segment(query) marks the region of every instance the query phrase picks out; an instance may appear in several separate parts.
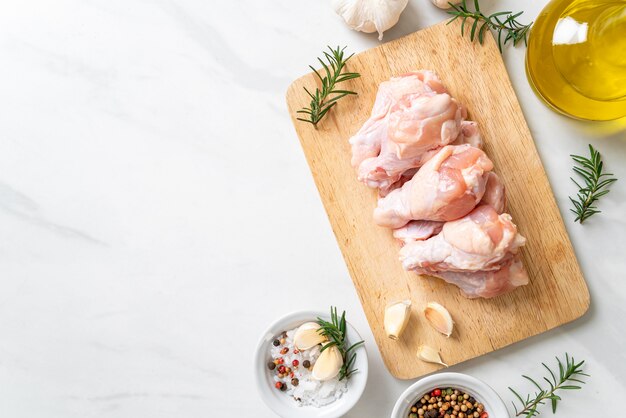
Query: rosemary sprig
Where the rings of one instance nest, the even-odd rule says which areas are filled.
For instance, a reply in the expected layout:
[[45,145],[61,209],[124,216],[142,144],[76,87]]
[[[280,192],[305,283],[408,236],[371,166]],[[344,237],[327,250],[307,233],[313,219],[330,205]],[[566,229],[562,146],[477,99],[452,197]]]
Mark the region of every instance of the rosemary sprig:
[[572,178],[571,179],[579,189],[576,199],[569,197],[574,207],[569,210],[576,215],[575,221],[581,224],[587,219],[593,215],[601,212],[594,204],[600,197],[608,193],[610,190],[605,188],[617,180],[611,173],[603,173],[603,163],[599,152],[589,144],[590,158],[574,155],[570,155],[579,166],[574,166],[573,170],[583,178],[586,185],[582,186]]
[[478,39],[479,43],[483,44],[485,32],[489,29],[496,31],[498,46],[501,53],[507,42],[512,41],[514,46],[522,40],[527,44],[527,36],[532,23],[524,25],[516,19],[524,12],[514,13],[510,11],[497,12],[486,16],[480,9],[479,0],[474,0],[474,11],[470,10],[467,5],[466,0],[462,0],[460,4],[449,3],[452,9],[448,13],[454,16],[447,22],[450,23],[457,19],[462,19],[461,32],[463,36],[465,33],[465,26],[469,18],[471,23],[470,36],[470,40]]
[[318,57],[318,61],[322,64],[324,76],[312,66],[309,66],[317,76],[321,83],[321,89],[317,87],[314,94],[309,91],[305,86],[304,89],[311,99],[310,105],[301,109],[297,113],[308,115],[308,118],[297,118],[298,120],[316,125],[326,114],[331,108],[335,106],[338,100],[347,95],[353,95],[358,93],[352,91],[346,90],[335,89],[336,84],[349,80],[360,77],[360,73],[348,72],[343,72],[346,62],[351,58],[353,54],[344,59],[344,51],[346,47],[333,49],[328,45],[329,52],[323,51],[324,56],[327,62]]
[[364,343],[362,340],[353,344],[346,349],[347,335],[347,329],[345,315],[345,310],[339,318],[336,307],[331,307],[330,312],[331,321],[330,322],[318,317],[317,321],[320,326],[319,333],[327,337],[330,342],[323,346],[321,352],[335,345],[338,348],[343,358],[343,364],[339,373],[339,381],[349,377],[359,369],[351,369],[356,359],[356,353],[351,352]]
[[557,402],[561,401],[561,397],[555,393],[560,390],[572,390],[581,389],[581,386],[574,384],[567,384],[572,383],[584,384],[585,382],[579,379],[583,376],[590,376],[582,371],[584,360],[578,363],[566,353],[565,356],[565,364],[556,356],[559,370],[558,374],[554,372],[544,363],[542,363],[545,369],[549,372],[549,376],[542,377],[549,385],[549,389],[545,389],[533,379],[525,375],[523,377],[533,383],[538,390],[534,395],[528,394],[525,398],[509,386],[509,390],[514,394],[521,404],[519,411],[515,402],[511,401],[518,417],[523,415],[527,418],[534,417],[539,414],[538,407],[545,404],[548,400],[551,402],[552,412],[556,413]]

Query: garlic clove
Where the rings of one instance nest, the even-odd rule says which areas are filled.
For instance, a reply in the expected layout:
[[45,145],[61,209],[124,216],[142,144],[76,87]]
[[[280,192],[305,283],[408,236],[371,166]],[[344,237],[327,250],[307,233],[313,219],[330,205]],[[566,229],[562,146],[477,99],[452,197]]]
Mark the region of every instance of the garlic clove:
[[452,334],[453,330],[454,322],[450,314],[446,308],[436,302],[429,302],[424,310],[424,314],[426,318],[433,327],[438,331],[448,337]]
[[425,345],[421,345],[418,349],[417,353],[417,357],[421,360],[426,362],[439,364],[448,367],[448,365],[442,361],[441,357],[438,351],[431,347]]
[[341,16],[349,27],[354,30],[369,33],[378,32],[379,36],[379,40],[382,40],[383,32],[394,26],[398,22],[400,15],[407,5],[409,0],[332,0],[331,4],[336,13]]
[[317,380],[323,381],[332,379],[338,375],[343,365],[343,358],[338,348],[334,345],[323,350],[314,365],[312,371],[312,377]]
[[301,325],[296,331],[294,337],[294,345],[300,350],[307,350],[313,347],[326,341],[328,339],[319,333],[320,325],[315,322],[308,322]]
[[410,314],[411,300],[405,300],[403,301],[397,302],[390,305],[386,308],[384,318],[384,327],[388,337],[393,340],[398,340],[408,323],[410,318]]
[[450,4],[451,3],[455,5],[459,4],[462,1],[458,0],[454,0],[450,1],[446,0],[432,0],[432,3],[439,8],[444,9],[448,9],[452,7]]

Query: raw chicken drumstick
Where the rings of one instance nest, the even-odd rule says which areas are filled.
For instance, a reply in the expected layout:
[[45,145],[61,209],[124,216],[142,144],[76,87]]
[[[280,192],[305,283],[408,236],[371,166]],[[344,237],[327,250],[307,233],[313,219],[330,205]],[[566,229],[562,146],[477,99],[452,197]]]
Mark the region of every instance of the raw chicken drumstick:
[[393,231],[393,236],[404,244],[407,244],[419,240],[425,240],[440,233],[445,223],[436,221],[411,221],[402,227],[398,228]]
[[[392,190],[400,187],[414,175],[416,171],[439,151],[441,147],[428,151],[414,158],[401,159],[397,156],[396,147],[389,140],[387,135],[382,142],[380,155],[377,157],[369,158],[363,161],[359,167],[357,180],[364,182],[370,187],[379,189],[379,196],[384,197]],[[470,121],[462,121],[460,125],[461,132],[455,140],[449,145],[456,145],[469,144],[477,148],[482,148],[482,140],[476,122]]]
[[418,273],[442,278],[448,282],[459,286],[467,297],[492,297],[528,283],[528,277],[518,254],[519,248],[525,244],[525,238],[518,233],[508,214],[498,214],[494,208],[488,205],[481,205],[459,220],[445,223],[440,233],[426,240],[410,242],[401,249],[399,256],[405,270],[413,270]]
[[419,70],[381,83],[370,117],[356,134],[349,140],[352,147],[352,165],[357,168],[358,180],[366,183],[369,187],[376,188],[384,195],[400,180],[403,173],[420,167],[434,155],[439,148],[452,143],[456,145],[468,143],[480,148],[481,141],[476,122],[462,120],[467,116],[465,109],[450,95],[435,74],[431,71]]
[[412,220],[447,221],[454,220],[466,215],[479,203],[483,196],[487,180],[487,174],[493,169],[493,164],[483,151],[466,144],[458,146],[445,146],[416,173],[413,178],[404,184],[401,188],[391,191],[386,197],[379,199],[377,207],[374,212],[374,220],[378,225],[396,229],[403,226]]
[[397,103],[399,99],[408,94],[441,93],[445,93],[446,89],[436,75],[430,71],[423,70],[409,73],[393,78],[380,84],[374,105],[370,117],[361,128],[349,141],[352,147],[352,165],[356,168],[367,158],[376,157],[380,152],[382,139],[386,136],[388,128],[387,116],[391,108]]
[[439,271],[434,271],[427,268],[420,269],[416,267],[415,272],[420,274],[438,277],[460,288],[464,296],[471,299],[480,297],[485,298],[492,298],[509,292],[521,286],[527,285],[529,282],[528,276],[519,255],[514,255],[502,263],[498,270],[481,271],[473,272]]
[[[402,227],[394,230],[393,233],[394,238],[400,240],[404,245],[417,240],[425,240],[440,233],[445,222],[431,221],[411,221]],[[487,174],[487,181],[484,195],[479,204],[490,205],[499,214],[503,214],[506,203],[505,190],[504,186],[498,176],[492,171]]]
[[505,210],[506,202],[505,188],[499,177],[492,171],[488,173],[487,182],[484,195],[480,203],[492,206],[498,214],[502,214]]

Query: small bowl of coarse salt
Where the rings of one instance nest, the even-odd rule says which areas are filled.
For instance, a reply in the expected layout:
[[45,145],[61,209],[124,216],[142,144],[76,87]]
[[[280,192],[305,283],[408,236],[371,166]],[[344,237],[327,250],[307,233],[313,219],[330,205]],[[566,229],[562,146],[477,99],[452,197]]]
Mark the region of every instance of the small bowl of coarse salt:
[[[358,402],[365,388],[368,371],[367,352],[357,331],[346,321],[344,316],[331,309],[330,315],[322,312],[304,311],[289,314],[276,321],[263,333],[255,354],[255,374],[258,390],[264,402],[281,417],[330,418],[343,416]],[[345,341],[338,340],[337,335],[345,335]],[[325,330],[331,331],[332,335],[324,337]]]

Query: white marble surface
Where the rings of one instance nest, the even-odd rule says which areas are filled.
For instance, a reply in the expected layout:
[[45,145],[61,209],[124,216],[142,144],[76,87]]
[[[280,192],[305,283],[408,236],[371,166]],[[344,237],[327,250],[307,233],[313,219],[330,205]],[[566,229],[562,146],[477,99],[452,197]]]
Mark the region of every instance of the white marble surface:
[[[385,417],[409,382],[393,379],[383,366],[286,111],[284,93],[291,80],[303,73],[325,45],[348,44],[352,52],[378,45],[377,38],[349,31],[331,10],[328,0],[214,1],[45,0],[4,2],[0,18],[0,414],[4,417],[273,417],[257,395],[252,378],[252,352],[262,329],[278,316],[298,308],[324,309],[332,303],[344,308],[365,338],[370,355],[370,376],[367,390],[350,417]],[[527,388],[519,374],[540,375],[539,363],[567,351],[587,360],[591,381],[580,393],[566,393],[559,417],[610,416],[616,411],[610,392],[626,393],[624,350],[626,207],[626,148],[624,132],[609,134],[551,113],[531,92],[523,71],[524,48],[507,49],[504,56],[592,293],[592,307],[583,320],[451,369],[483,378],[509,400],[506,385]],[[590,141],[604,153],[607,166],[621,179],[600,205],[604,212],[583,227],[573,224],[567,197],[575,191],[570,181],[570,153],[582,153]],[[399,24],[384,37],[387,41],[442,20],[446,16],[423,0],[411,0]],[[546,1],[483,1],[485,10],[525,7],[527,19],[535,17]]]

